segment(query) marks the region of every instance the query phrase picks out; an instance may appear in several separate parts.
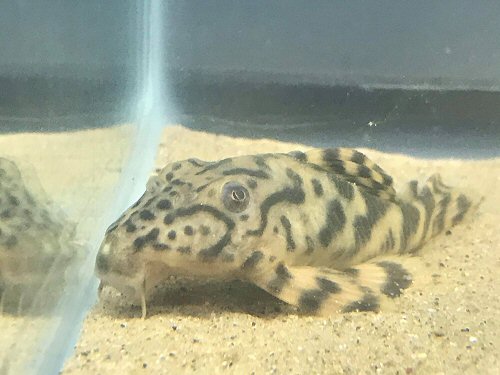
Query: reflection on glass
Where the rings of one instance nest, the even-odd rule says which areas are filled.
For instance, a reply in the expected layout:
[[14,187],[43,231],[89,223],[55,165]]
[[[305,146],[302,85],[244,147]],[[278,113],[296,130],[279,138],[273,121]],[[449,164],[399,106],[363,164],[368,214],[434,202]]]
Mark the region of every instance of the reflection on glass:
[[55,304],[65,285],[65,275],[68,267],[79,255],[80,248],[74,241],[75,225],[67,220],[62,212],[56,208],[54,204],[46,200],[44,191],[38,194],[23,177],[15,163],[5,158],[0,158],[0,306],[0,312],[20,315],[29,312],[41,312],[46,311]]

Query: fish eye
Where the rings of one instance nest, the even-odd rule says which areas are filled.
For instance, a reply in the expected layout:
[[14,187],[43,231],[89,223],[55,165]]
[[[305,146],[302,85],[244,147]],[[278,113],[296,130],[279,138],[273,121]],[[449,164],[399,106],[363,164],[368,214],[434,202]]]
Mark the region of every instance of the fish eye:
[[223,186],[222,193],[222,200],[225,207],[232,212],[238,213],[244,211],[248,206],[250,200],[250,196],[248,191],[245,187],[240,184],[236,182],[228,182]]

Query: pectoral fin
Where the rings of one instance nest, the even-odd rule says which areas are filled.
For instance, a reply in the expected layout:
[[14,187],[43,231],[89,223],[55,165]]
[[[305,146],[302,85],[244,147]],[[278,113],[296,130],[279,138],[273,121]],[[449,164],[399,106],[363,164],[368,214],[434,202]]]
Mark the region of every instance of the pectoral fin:
[[270,272],[262,273],[256,273],[250,276],[250,281],[282,300],[297,307],[303,312],[312,314],[325,315],[341,312],[366,311],[379,311],[381,300],[384,296],[392,298],[399,296],[402,290],[407,288],[412,282],[411,274],[400,263],[388,260],[383,260],[372,263],[366,263],[341,271],[325,268],[287,266],[284,262],[277,264]]

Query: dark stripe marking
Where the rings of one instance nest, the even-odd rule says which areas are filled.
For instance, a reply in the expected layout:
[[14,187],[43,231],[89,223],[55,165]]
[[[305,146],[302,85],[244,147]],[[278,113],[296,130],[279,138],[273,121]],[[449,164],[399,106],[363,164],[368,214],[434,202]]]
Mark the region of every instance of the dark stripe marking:
[[200,175],[206,173],[206,172],[217,168],[226,164],[231,163],[232,159],[231,158],[227,158],[210,164],[200,171],[196,173],[196,175]]
[[166,199],[162,199],[157,203],[156,207],[161,210],[167,210],[171,208],[172,208],[172,204],[170,200]]
[[439,233],[444,229],[445,219],[449,203],[451,202],[451,197],[449,193],[447,193],[439,203],[438,213],[433,224],[433,234],[435,234]]
[[293,252],[295,250],[296,246],[295,242],[292,235],[291,224],[289,220],[286,216],[282,215],[280,219],[282,225],[285,230],[286,235],[287,251]]
[[209,183],[202,185],[196,188],[195,190],[196,192],[200,192],[204,190],[208,185],[209,187]]
[[245,168],[233,168],[235,169],[226,170],[221,173],[226,176],[231,175],[244,175],[257,178],[264,179],[269,179],[269,175],[265,172],[260,170],[253,170]]
[[[383,180],[383,185],[387,186],[388,187],[392,186],[393,181],[392,177],[388,175],[384,172],[382,168],[376,164],[371,167],[367,167],[376,172],[380,174]],[[358,151],[354,151],[352,155],[351,156],[350,160],[355,163],[366,167],[367,162],[369,161],[368,157],[362,153]],[[371,171],[370,174],[371,176]]]
[[358,165],[357,168],[357,176],[369,179],[373,179],[371,169],[364,165]]
[[355,268],[348,268],[343,271],[343,272],[348,275],[354,278],[357,278],[359,275],[359,270]]
[[417,208],[412,205],[408,203],[401,202],[399,205],[402,212],[403,219],[402,230],[400,238],[401,239],[400,248],[400,253],[404,253],[411,250],[407,248],[409,240],[411,235],[415,234],[418,227],[420,218],[420,214]]
[[340,152],[338,148],[333,148],[335,149],[325,149],[322,156],[323,160],[324,161],[328,163],[335,161],[339,161],[340,156]]
[[195,205],[190,207],[177,209],[171,214],[165,216],[164,223],[168,217],[170,223],[172,223],[176,218],[190,216],[194,215],[201,212],[207,213],[213,216],[217,220],[224,222],[226,226],[226,232],[218,242],[213,245],[199,251],[198,256],[203,262],[208,262],[212,261],[221,253],[224,248],[230,241],[231,237],[231,233],[235,225],[234,221],[214,207],[207,205]]
[[304,202],[305,198],[305,194],[302,188],[302,178],[297,174],[288,168],[287,169],[287,175],[293,182],[294,187],[287,187],[270,195],[261,203],[260,210],[260,216],[261,216],[259,228],[254,230],[248,230],[246,235],[258,236],[262,235],[268,223],[268,215],[271,208],[275,205],[286,202],[293,204],[300,204]]
[[133,245],[135,249],[135,252],[142,250],[144,246],[150,242],[155,242],[158,237],[159,233],[159,229],[158,228],[154,228],[147,234],[143,236],[138,237],[134,240]]
[[295,159],[301,162],[307,162],[308,159],[306,153],[305,153],[301,151],[293,151],[288,153],[291,156]]
[[151,197],[143,206],[143,208],[145,208],[149,206],[156,198],[155,196]]
[[380,169],[380,171],[378,171],[381,175],[383,179],[383,184],[387,186],[387,187],[391,187],[393,183],[393,179],[392,177],[388,175]]
[[324,192],[323,187],[319,180],[313,178],[311,181],[313,186],[314,191],[316,195],[316,196],[320,197],[322,196]]
[[153,249],[157,251],[171,250],[169,249],[172,249],[167,244],[161,243],[154,243],[153,245]]
[[343,161],[340,161],[336,160],[334,161],[330,161],[328,164],[329,169],[337,174],[349,176],[348,175],[346,172],[345,165]]
[[196,159],[193,158],[186,160],[191,164],[196,167],[202,167],[207,163],[200,161],[202,160],[198,160]]
[[305,254],[309,255],[310,253],[311,255],[314,250],[315,246],[314,240],[309,236],[307,236],[305,237],[306,243],[306,249]]
[[418,182],[417,180],[413,180],[408,183],[408,186],[410,193],[411,191],[411,196],[412,198],[416,198],[418,195]]
[[455,225],[461,221],[462,221],[465,215],[468,211],[471,206],[471,202],[469,201],[465,195],[461,194],[457,199],[456,204],[457,202],[457,208],[458,212],[452,219],[452,225]]
[[353,199],[354,195],[354,188],[352,184],[351,183],[341,179],[334,175],[329,175],[331,181],[333,181],[340,195],[349,201]]
[[179,179],[176,179],[171,181],[171,184],[175,186],[181,186],[186,184],[187,183]]
[[356,253],[370,240],[373,227],[374,227],[377,222],[385,213],[389,204],[390,203],[360,189],[361,196],[363,197],[367,210],[366,215],[361,216],[361,215],[355,217],[353,224],[354,227],[355,241],[354,253]]
[[424,240],[427,234],[433,212],[435,207],[435,203],[433,194],[428,186],[424,186],[424,187],[420,193],[417,197],[418,201],[420,201],[424,206],[425,210],[425,214],[423,234],[422,240]]
[[330,294],[336,294],[342,291],[339,285],[335,282],[325,278],[321,277],[317,277],[316,282],[318,286],[318,289],[307,290],[302,293],[299,298],[298,305],[301,310],[307,313],[314,313],[320,309],[324,301],[328,298]]
[[276,295],[279,295],[283,289],[290,281],[294,277],[290,273],[287,268],[283,263],[279,263],[275,270],[276,277],[270,281],[267,285],[267,289],[272,293]]
[[139,215],[142,220],[149,221],[154,220],[156,217],[151,211],[147,210],[142,210]]
[[320,277],[316,277],[316,281],[321,290],[329,293],[332,294],[340,293],[342,290],[340,286],[335,282],[326,278]]
[[133,223],[132,222],[130,218],[124,222],[125,227],[126,225],[126,230],[128,233],[132,233],[136,231],[137,229],[136,225]]
[[327,214],[325,224],[318,234],[319,241],[323,247],[327,247],[331,242],[336,235],[343,229],[346,223],[346,217],[342,206],[339,200],[335,199],[328,203]]
[[253,159],[256,165],[260,167],[268,170],[270,169],[266,162],[266,158],[264,156],[260,155],[255,155],[254,154]]
[[359,300],[351,303],[345,306],[342,310],[343,313],[355,312],[372,311],[378,311],[380,307],[379,301],[377,297],[369,291],[366,291],[363,297]]
[[412,284],[412,279],[411,274],[407,271],[399,264],[394,262],[387,261],[383,261],[376,264],[381,267],[385,270],[387,277],[386,281],[381,288],[381,292],[390,297],[393,298],[397,297],[401,295],[401,290],[408,288]]
[[259,262],[260,262],[263,257],[263,253],[262,252],[257,250],[257,251],[252,252],[252,253],[244,262],[241,266],[242,271],[248,271],[254,269]]
[[177,248],[177,252],[183,254],[191,254],[192,252],[191,247],[187,246],[182,246]]
[[367,158],[364,154],[356,150],[354,150],[349,160],[357,164],[364,165],[366,164]]
[[381,247],[381,252],[387,252],[394,249],[395,243],[395,242],[392,229],[389,229],[389,230],[388,234],[387,234],[384,242]]

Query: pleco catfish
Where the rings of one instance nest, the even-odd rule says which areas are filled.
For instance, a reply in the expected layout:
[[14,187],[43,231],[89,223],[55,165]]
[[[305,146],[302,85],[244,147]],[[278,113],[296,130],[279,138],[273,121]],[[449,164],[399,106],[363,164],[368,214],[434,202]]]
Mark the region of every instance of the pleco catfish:
[[383,296],[396,297],[413,282],[405,263],[427,240],[460,222],[478,205],[479,200],[443,184],[439,175],[432,175],[421,188],[415,180],[410,182],[404,194],[396,195],[391,177],[363,154],[353,149],[337,148],[285,154],[274,153],[227,158],[216,162],[208,162],[192,159],[170,164],[149,180],[145,194],[108,229],[96,260],[96,272],[101,281],[101,287],[109,285],[123,292],[142,305],[142,316],[146,317],[146,302],[154,287],[172,275],[181,276],[244,280],[253,283],[280,299],[299,308],[304,312],[327,315],[336,312],[377,311]]

